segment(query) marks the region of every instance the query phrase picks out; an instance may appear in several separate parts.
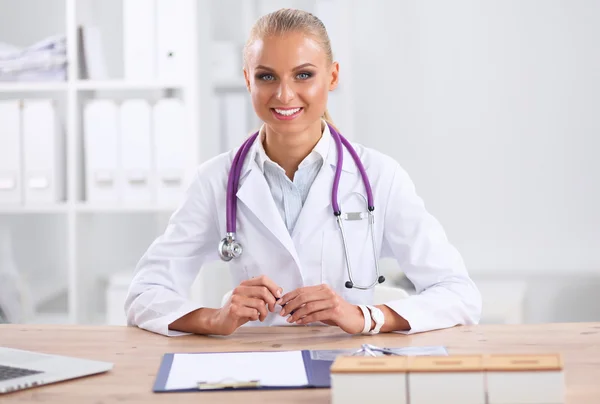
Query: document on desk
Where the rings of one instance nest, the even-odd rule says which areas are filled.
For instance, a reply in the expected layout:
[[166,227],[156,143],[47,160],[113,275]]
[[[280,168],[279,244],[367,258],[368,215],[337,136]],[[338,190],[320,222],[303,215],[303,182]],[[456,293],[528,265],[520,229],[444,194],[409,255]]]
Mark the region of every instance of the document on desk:
[[[395,348],[387,347],[385,348],[397,355],[408,356],[447,356],[448,352],[444,346],[417,346],[413,347],[399,347]],[[314,350],[310,352],[311,356],[311,359],[315,360],[330,361],[334,361],[338,355],[352,355],[356,353],[357,349],[338,349],[336,350]],[[377,356],[383,356],[384,354],[380,352],[373,352]]]
[[220,383],[227,381],[238,381],[243,382],[247,381],[258,380],[261,386],[280,387],[306,386],[308,382],[302,351],[284,351],[282,352],[246,352],[224,353],[177,353],[173,355],[170,371],[165,386],[166,391],[196,389],[199,382]]

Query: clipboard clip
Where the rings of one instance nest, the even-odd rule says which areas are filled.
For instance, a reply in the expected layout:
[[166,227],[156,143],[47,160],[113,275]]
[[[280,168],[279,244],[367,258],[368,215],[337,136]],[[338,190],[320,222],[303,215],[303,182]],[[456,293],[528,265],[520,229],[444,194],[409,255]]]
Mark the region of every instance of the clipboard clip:
[[225,390],[245,388],[259,388],[261,383],[257,380],[243,381],[239,381],[230,379],[226,379],[218,382],[210,382],[202,381],[198,382],[197,387],[200,390]]

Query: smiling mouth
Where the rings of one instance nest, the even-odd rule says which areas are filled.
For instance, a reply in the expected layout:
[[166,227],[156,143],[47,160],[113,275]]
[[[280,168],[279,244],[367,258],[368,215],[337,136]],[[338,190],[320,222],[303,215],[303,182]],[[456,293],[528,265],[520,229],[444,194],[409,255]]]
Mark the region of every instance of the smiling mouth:
[[294,108],[271,108],[272,113],[274,114],[276,118],[286,120],[293,119],[299,115],[303,110],[303,107],[298,107]]

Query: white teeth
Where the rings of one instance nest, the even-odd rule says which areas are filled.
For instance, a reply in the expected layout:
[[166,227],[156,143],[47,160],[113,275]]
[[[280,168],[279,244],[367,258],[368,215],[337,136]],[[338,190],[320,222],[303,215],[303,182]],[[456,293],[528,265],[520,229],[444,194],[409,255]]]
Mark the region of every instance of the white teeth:
[[299,108],[283,110],[275,108],[275,111],[279,114],[286,116],[290,116],[298,112],[301,108]]

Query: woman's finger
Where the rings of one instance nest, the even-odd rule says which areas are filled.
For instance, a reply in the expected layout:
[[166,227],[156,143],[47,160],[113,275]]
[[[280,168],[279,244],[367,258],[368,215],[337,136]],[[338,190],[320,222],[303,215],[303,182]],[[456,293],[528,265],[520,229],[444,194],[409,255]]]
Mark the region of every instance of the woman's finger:
[[264,286],[246,286],[240,285],[234,289],[233,293],[248,297],[257,298],[263,300],[264,303],[268,305],[269,311],[273,312],[276,302],[275,298],[268,289]]
[[258,310],[246,306],[236,305],[231,305],[231,312],[236,318],[240,319],[257,320],[260,318],[260,314]]
[[282,296],[278,304],[285,305],[290,301],[294,299],[300,295],[301,294],[307,293],[315,291],[322,289],[322,285],[318,285],[314,286],[302,287],[289,292]]
[[259,313],[258,319],[263,322],[268,313],[264,302],[260,299],[245,296],[241,295],[232,295],[231,301],[233,305],[253,309]]
[[333,308],[336,306],[337,302],[330,300],[320,300],[318,301],[313,301],[306,304],[295,311],[286,321],[290,323],[293,323],[302,318],[317,312]]
[[307,287],[297,293],[293,299],[286,302],[283,298],[280,303],[284,307],[280,313],[283,316],[290,314],[302,306],[312,301],[336,299],[337,295],[331,289],[320,286],[313,287]]
[[315,312],[300,319],[295,324],[307,324],[315,322],[321,322],[329,320],[333,320],[335,323],[335,313],[334,309],[328,309],[316,312]]
[[275,299],[279,299],[282,295],[283,289],[276,284],[275,282],[265,275],[260,275],[262,276],[255,277],[242,282],[241,285],[248,286],[263,286],[267,288]]

